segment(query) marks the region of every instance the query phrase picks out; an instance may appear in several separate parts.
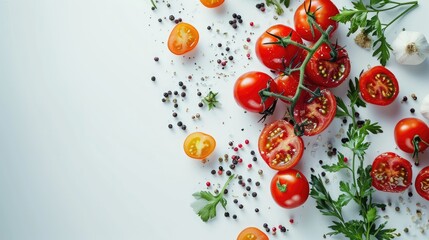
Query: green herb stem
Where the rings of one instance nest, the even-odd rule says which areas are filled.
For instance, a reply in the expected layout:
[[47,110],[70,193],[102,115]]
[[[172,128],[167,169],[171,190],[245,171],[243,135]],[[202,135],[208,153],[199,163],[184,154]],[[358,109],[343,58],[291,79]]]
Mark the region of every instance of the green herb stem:
[[155,8],[156,10],[157,7],[154,1],[155,0],[151,0],[151,1],[153,8]]

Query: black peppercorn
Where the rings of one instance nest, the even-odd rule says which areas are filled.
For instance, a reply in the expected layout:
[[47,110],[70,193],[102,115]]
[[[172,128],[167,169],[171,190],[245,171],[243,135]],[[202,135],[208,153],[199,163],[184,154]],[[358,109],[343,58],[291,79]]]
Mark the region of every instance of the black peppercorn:
[[172,124],[168,124],[168,128],[171,128],[169,129],[173,128],[173,125]]

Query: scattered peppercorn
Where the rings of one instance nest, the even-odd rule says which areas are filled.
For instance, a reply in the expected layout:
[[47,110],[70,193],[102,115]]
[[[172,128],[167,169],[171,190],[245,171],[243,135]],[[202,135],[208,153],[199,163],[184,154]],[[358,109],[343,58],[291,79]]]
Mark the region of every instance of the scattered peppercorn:
[[255,212],[259,212],[259,209],[257,208],[255,208]]
[[237,206],[241,209],[243,209],[244,206],[241,204],[240,204]]
[[151,78],[152,81],[155,81],[156,79],[155,75],[154,77],[153,75]]
[[232,217],[233,219],[237,219],[237,215],[234,214]]
[[252,192],[252,197],[256,197],[257,195],[257,193],[256,192]]
[[260,182],[258,181],[256,182],[255,183],[256,186],[260,186]]
[[410,111],[411,113],[415,113],[415,109],[413,108],[411,108]]
[[413,100],[417,100],[417,96],[413,93],[412,95],[411,93],[411,97]]
[[176,18],[172,15],[170,15],[169,18],[170,21],[174,21],[175,19]]
[[216,170],[211,170],[211,174],[215,175],[216,174]]
[[224,215],[226,217],[230,217],[230,216],[229,212],[225,212]]
[[158,62],[159,61],[159,57],[154,57],[154,61]]
[[172,124],[168,124],[168,128],[171,128],[169,129],[173,128],[173,125]]

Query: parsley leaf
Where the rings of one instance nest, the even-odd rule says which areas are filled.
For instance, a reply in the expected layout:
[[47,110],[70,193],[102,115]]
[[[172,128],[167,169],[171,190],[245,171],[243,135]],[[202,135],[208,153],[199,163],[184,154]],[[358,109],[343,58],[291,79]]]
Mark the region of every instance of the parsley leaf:
[[287,8],[288,8],[290,4],[290,0],[266,0],[266,5],[269,6],[274,5],[275,10],[278,15],[282,15],[284,12],[282,5],[282,4]]
[[211,91],[203,98],[203,102],[207,105],[209,110],[212,110],[219,102],[216,97],[217,97],[218,93],[218,92],[215,93]]

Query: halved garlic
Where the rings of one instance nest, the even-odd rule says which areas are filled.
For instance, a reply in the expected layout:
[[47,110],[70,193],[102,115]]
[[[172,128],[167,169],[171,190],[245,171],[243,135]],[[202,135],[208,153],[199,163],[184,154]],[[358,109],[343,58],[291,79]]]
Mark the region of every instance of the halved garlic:
[[417,65],[422,63],[426,58],[429,53],[429,44],[426,38],[423,34],[419,32],[409,31],[403,31],[398,34],[397,38],[392,42],[393,55],[394,54],[397,62],[401,64],[408,65]]

